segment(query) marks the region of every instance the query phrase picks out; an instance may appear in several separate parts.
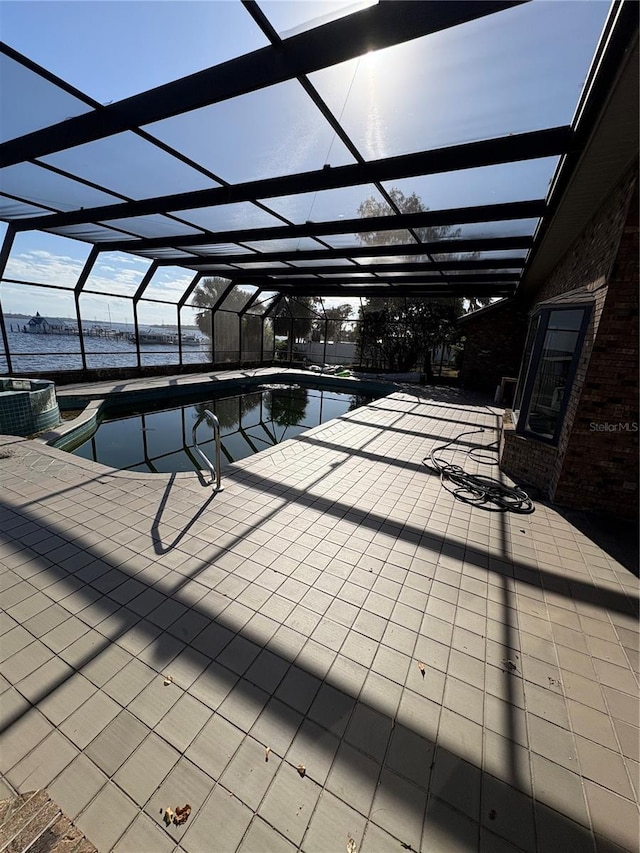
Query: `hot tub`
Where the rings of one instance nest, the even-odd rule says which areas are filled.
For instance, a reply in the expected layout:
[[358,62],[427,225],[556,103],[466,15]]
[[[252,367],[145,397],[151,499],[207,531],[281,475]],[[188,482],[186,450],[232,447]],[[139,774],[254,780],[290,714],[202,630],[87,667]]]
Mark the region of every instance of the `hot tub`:
[[56,396],[54,383],[47,380],[34,380],[19,378],[0,378],[0,434],[26,436],[48,429],[59,424],[61,420]]

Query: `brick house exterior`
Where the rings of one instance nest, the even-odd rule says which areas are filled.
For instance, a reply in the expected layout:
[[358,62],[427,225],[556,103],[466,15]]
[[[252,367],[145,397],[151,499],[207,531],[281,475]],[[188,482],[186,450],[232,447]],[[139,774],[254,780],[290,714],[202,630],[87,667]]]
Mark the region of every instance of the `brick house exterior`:
[[517,481],[535,486],[554,503],[579,509],[596,509],[623,517],[638,517],[638,290],[638,170],[635,164],[604,201],[552,271],[528,298],[520,296],[494,304],[460,321],[467,341],[461,375],[464,386],[493,392],[502,375],[518,376],[527,328],[527,316],[543,303],[553,300],[569,303],[573,296],[582,301],[587,293],[593,307],[556,446],[517,432],[512,413],[506,410],[501,440],[500,467]]
[[465,386],[492,391],[504,369],[517,376],[523,354],[526,326],[522,319],[543,303],[556,299],[569,304],[574,294],[578,302],[588,293],[593,307],[556,446],[517,432],[511,411],[506,411],[501,439],[500,468],[519,482],[534,485],[557,504],[583,509],[596,509],[623,517],[638,517],[638,294],[638,174],[636,166],[626,174],[530,300],[516,298],[493,305],[462,321],[466,340],[462,375]]
[[493,394],[502,377],[517,377],[522,354],[523,342],[527,330],[528,320],[527,306],[514,299],[505,299],[463,317],[459,321],[465,338],[463,358],[460,374],[461,385]]

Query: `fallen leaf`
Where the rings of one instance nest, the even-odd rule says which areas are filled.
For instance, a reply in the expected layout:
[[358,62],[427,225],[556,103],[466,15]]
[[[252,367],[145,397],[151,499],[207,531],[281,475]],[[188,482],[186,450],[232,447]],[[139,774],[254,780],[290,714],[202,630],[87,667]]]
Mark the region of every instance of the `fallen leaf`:
[[174,823],[178,825],[185,823],[189,816],[191,812],[191,807],[188,803],[181,807],[177,806],[175,810]]
[[346,847],[347,853],[357,853],[357,845],[355,840],[351,837],[349,837],[347,841],[347,845]]
[[174,818],[174,813],[170,807],[168,807],[164,810],[163,819],[166,825],[171,824]]
[[271,753],[270,747],[266,747],[265,750],[265,762],[268,762],[270,751]]
[[418,661],[418,667],[421,673],[423,678],[424,678],[426,669],[425,665],[422,661]]
[[304,764],[299,764],[296,769],[299,774],[302,778],[304,778],[306,774],[306,768]]
[[164,686],[167,686],[173,683],[173,676],[167,674],[164,678]]

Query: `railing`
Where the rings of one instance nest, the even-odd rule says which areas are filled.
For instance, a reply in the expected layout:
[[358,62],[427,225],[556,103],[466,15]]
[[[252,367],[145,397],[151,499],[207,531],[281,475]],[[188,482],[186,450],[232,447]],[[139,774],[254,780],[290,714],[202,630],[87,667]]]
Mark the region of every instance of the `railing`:
[[[217,492],[221,489],[221,449],[220,426],[218,419],[214,413],[206,408],[200,415],[193,426],[192,435],[195,452],[215,479],[216,484],[215,488]],[[212,420],[215,444],[215,467],[201,449],[198,444],[196,432],[199,425],[207,416]]]

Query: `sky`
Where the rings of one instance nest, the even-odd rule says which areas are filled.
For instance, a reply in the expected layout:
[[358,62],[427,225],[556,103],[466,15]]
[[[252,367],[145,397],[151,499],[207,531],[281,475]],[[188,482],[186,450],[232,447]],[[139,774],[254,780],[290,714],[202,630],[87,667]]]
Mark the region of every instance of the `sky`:
[[[453,29],[374,53],[310,75],[311,81],[366,158],[384,157],[570,122],[609,4],[598,0],[539,0]],[[1,9],[2,40],[101,103],[116,101],[265,46],[266,39],[238,0],[206,2],[147,0],[84,0],[80,2],[2,0]],[[289,82],[149,126],[148,131],[197,160],[225,180],[234,182],[352,162],[352,157],[295,81]],[[71,153],[78,174],[98,182],[110,176],[119,189],[137,197],[213,185],[203,175],[181,164],[170,167],[154,147],[123,134]],[[396,182],[407,195],[415,191],[430,209],[544,197],[557,162],[555,157],[539,161]],[[29,232],[16,241],[5,276],[37,282],[73,283],[89,247],[77,241]],[[359,203],[375,189],[365,186],[355,191],[339,191],[268,200],[275,210],[297,221],[356,217]],[[263,0],[259,4],[283,37],[369,3]],[[148,262],[122,255],[102,261],[91,283],[95,288],[129,296]],[[18,103],[14,113],[4,96],[0,115],[6,139],[26,121],[60,120],[55,111],[72,109],[67,102],[35,97],[28,112]],[[54,199],[59,190],[52,179],[45,182],[37,166],[30,171],[0,173],[0,186],[29,185],[32,201]],[[173,299],[191,273],[173,270],[153,280],[154,296]],[[69,296],[28,289],[33,310],[59,315]],[[24,310],[25,294],[16,287],[1,284],[0,295],[5,312]],[[193,212],[192,221],[217,227],[228,211]],[[82,310],[104,313],[108,300],[86,296]],[[168,309],[148,307],[150,322],[167,322]],[[47,159],[55,165],[66,166],[69,155],[61,152]]]

